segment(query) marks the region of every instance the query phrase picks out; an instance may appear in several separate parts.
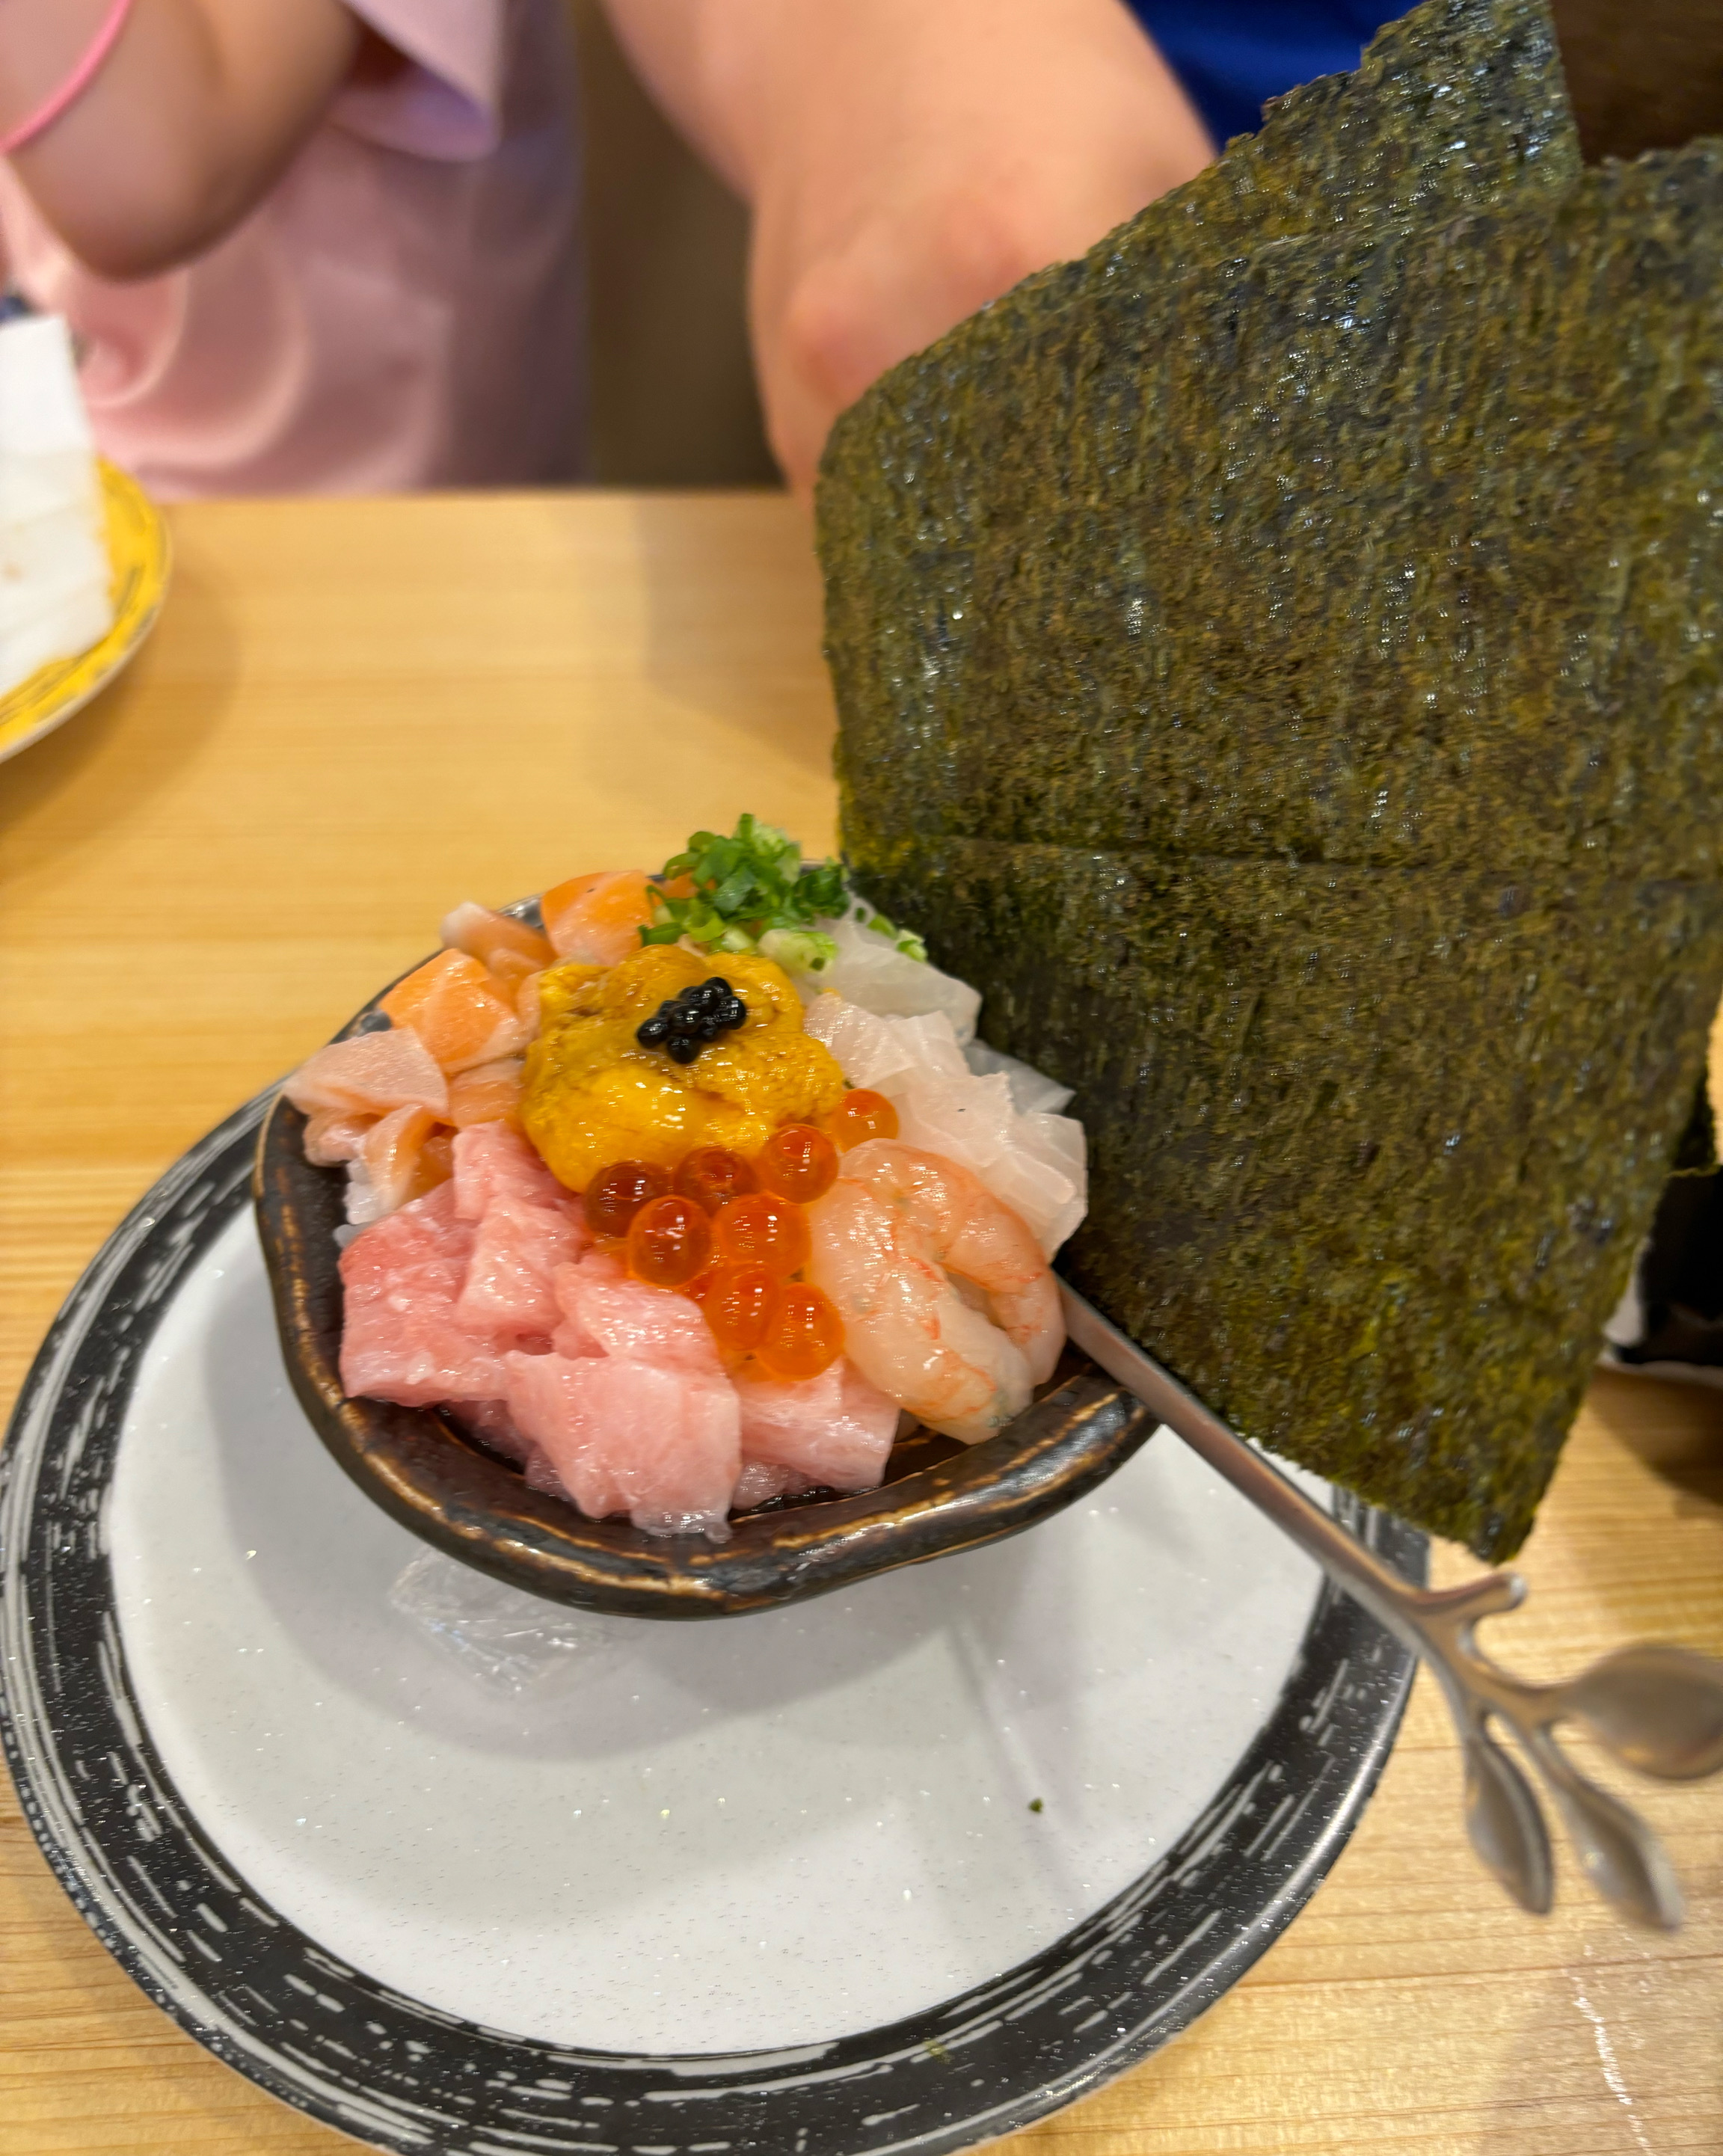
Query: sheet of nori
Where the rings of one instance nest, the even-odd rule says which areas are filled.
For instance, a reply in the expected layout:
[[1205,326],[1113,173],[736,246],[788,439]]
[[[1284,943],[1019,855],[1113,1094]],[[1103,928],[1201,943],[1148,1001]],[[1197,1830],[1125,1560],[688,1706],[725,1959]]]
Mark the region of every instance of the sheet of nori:
[[1381,34],[1358,73],[1295,92],[1210,171],[1075,263],[1034,278],[878,383],[833,432],[818,501],[847,854],[870,897],[925,930],[936,959],[984,988],[986,1036],[1072,1084],[1092,1143],[1092,1213],[1063,1260],[1073,1280],[1244,1433],[1487,1557],[1509,1554],[1526,1535],[1690,1112],[1722,978],[1723,157],[1716,143],[1582,169],[1546,13],[1528,0],[1433,0]]

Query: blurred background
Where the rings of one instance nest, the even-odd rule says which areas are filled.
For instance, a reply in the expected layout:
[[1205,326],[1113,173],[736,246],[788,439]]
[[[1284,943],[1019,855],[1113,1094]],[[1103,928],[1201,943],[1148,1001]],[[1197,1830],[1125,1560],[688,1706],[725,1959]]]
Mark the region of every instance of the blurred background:
[[766,439],[753,382],[746,325],[746,212],[671,129],[633,77],[596,0],[569,0],[580,59],[589,241],[589,319],[596,326],[591,352],[590,477],[595,485],[710,486],[781,485]]
[[[750,365],[745,312],[746,213],[659,116],[628,69],[596,0],[569,0],[582,70],[590,244],[591,368],[591,478],[596,485],[711,486],[780,485],[766,440]],[[1723,130],[1723,0],[1553,0],[1568,82],[1587,157],[1628,156]]]

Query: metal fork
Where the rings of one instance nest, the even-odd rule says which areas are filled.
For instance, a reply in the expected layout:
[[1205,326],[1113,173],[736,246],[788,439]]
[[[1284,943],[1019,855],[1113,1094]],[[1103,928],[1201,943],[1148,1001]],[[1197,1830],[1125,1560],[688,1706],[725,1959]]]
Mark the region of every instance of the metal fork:
[[1474,1851],[1526,1910],[1546,1914],[1554,1897],[1550,1839],[1533,1787],[1490,1729],[1494,1720],[1509,1729],[1548,1790],[1595,1888],[1634,1922],[1674,1930],[1683,1917],[1680,1892],[1665,1852],[1650,1826],[1626,1804],[1577,1771],[1560,1748],[1554,1732],[1563,1721],[1577,1722],[1614,1758],[1641,1774],[1670,1780],[1699,1779],[1723,1769],[1723,1663],[1679,1646],[1641,1642],[1616,1651],[1562,1684],[1531,1684],[1503,1670],[1476,1645],[1479,1620],[1517,1607],[1526,1592],[1519,1574],[1497,1571],[1449,1590],[1418,1589],[1400,1578],[1068,1285],[1059,1283],[1069,1337],[1316,1560],[1336,1582],[1427,1663],[1442,1685],[1464,1751],[1466,1825]]

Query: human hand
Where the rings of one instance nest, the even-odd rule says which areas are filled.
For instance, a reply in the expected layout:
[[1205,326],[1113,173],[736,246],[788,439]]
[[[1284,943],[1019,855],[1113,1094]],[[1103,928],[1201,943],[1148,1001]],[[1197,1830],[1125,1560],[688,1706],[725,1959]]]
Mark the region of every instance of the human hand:
[[1079,254],[1156,197],[1195,174],[1214,154],[1201,121],[1120,0],[611,0],[617,26],[664,102],[754,208],[750,303],[757,369],[772,444],[793,488],[809,490],[832,420],[880,373],[1038,268]]

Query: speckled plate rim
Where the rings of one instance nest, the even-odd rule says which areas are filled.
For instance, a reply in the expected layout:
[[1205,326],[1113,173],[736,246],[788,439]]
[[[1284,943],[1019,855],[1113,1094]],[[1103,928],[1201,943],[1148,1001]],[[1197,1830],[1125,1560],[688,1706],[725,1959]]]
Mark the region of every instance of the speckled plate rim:
[[[0,1460],[0,1736],[31,1830],[84,1918],[143,1991],[208,2050],[284,2102],[336,2128],[389,2149],[445,2156],[712,2156],[769,2150],[824,2156],[928,2156],[1008,2134],[1093,2090],[1161,2046],[1229,1988],[1294,1918],[1336,1858],[1369,1799],[1400,1723],[1413,1670],[1409,1656],[1352,1602],[1323,1586],[1288,1683],[1253,1743],[1187,1834],[1131,1886],[1043,1953],[980,1986],[893,2025],[790,2051],[679,2056],[577,2051],[468,2023],[388,1989],[344,1964],[272,1910],[218,1853],[164,1768],[136,1707],[120,1635],[105,1537],[105,1505],[131,1387],[156,1324],[192,1267],[244,1206],[264,1096],[241,1109],[186,1154],[111,1236],[64,1306],[28,1378]],[[1424,1578],[1428,1545],[1416,1531],[1342,1496],[1336,1507],[1349,1527],[1410,1578]]]
[[64,722],[91,701],[129,663],[152,628],[165,595],[171,567],[170,536],[161,512],[134,479],[104,459],[97,459],[104,501],[115,619],[106,636],[77,656],[44,666],[0,699],[0,762],[18,753]]

